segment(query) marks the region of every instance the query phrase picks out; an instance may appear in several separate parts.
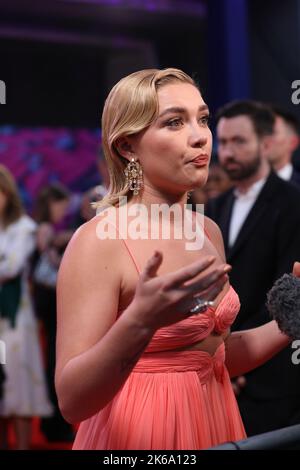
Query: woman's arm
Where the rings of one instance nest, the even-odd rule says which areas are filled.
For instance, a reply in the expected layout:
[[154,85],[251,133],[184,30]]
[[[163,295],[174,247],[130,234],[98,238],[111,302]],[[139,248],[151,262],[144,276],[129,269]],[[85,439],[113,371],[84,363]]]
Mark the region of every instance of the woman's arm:
[[282,333],[279,329],[277,323],[273,320],[259,327],[247,330],[235,332],[229,335],[225,341],[226,351],[226,364],[230,377],[235,377],[246,373],[265,363],[290,343],[291,339]]
[[[248,330],[233,333],[226,340],[226,364],[231,377],[243,374],[263,364],[279,352],[291,342],[292,338],[281,332],[276,321],[273,320],[262,326]],[[293,275],[300,278],[300,263],[295,261],[293,268]]]
[[157,276],[157,270],[163,258],[158,254],[150,259],[137,284],[135,297],[128,307],[117,320],[119,299],[123,283],[122,273],[128,271],[128,254],[119,240],[99,240],[96,235],[96,227],[97,219],[93,219],[78,230],[68,246],[63,259],[59,273],[57,297],[58,314],[56,388],[60,407],[65,418],[72,423],[86,419],[100,410],[113,398],[120,389],[157,329],[185,318],[190,314],[189,309],[194,305],[193,296],[206,290],[206,300],[212,300],[220,293],[227,279],[226,273],[228,268],[223,265],[214,269],[208,270],[215,258],[198,261],[175,272],[162,276]]
[[[226,349],[226,365],[231,377],[234,377],[242,375],[265,363],[290,343],[291,339],[280,331],[275,320],[259,327],[251,329],[232,333],[226,332],[224,338]],[[221,255],[225,257],[223,241],[219,227],[207,217],[205,217],[206,229],[207,229],[211,240]],[[300,263],[294,263],[293,275],[300,277]]]

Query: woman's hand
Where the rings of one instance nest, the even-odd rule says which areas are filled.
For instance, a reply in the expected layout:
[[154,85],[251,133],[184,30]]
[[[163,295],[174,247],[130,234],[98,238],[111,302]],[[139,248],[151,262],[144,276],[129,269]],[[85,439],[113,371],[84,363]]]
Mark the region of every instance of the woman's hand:
[[292,274],[297,277],[300,277],[300,262],[295,262],[293,268],[293,270]]
[[156,251],[150,259],[141,275],[137,285],[135,295],[131,305],[134,308],[130,310],[136,321],[143,327],[155,331],[160,328],[175,323],[193,315],[190,311],[195,305],[195,298],[199,297],[203,300],[210,301],[214,300],[222,290],[228,279],[227,274],[231,268],[228,264],[223,264],[213,269],[209,269],[215,260],[214,256],[208,256],[174,272],[159,276],[157,276],[157,271],[162,262],[163,257],[161,253]]

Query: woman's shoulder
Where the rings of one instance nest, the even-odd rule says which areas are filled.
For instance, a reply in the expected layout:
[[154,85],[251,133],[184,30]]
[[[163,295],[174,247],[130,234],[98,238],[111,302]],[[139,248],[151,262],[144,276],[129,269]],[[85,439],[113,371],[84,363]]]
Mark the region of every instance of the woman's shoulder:
[[105,218],[103,212],[97,215],[87,222],[83,224],[76,230],[71,239],[69,245],[69,250],[73,248],[81,250],[85,250],[88,252],[93,251],[102,252],[105,254],[117,249],[117,245],[116,240],[118,239],[118,235],[114,221],[113,213],[110,211]]
[[219,227],[212,219],[207,216],[203,216],[204,218],[204,222],[206,231],[213,236],[222,237],[222,235],[221,231]]
[[222,233],[219,227],[213,220],[206,216],[204,216],[204,226],[206,235],[219,252],[225,259],[225,252],[223,238]]
[[99,281],[105,279],[119,279],[120,275],[121,253],[120,245],[116,240],[109,237],[105,237],[101,236],[101,229],[99,229],[99,220],[97,216],[80,226],[73,235],[65,250],[59,272],[59,279],[63,276],[74,277],[75,273],[77,277],[89,279],[96,276]]

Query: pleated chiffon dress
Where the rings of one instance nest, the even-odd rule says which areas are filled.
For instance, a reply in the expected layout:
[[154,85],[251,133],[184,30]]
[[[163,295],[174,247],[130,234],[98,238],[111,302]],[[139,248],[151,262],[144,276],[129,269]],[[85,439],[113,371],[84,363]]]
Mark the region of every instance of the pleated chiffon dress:
[[[124,384],[113,400],[97,413],[80,424],[73,446],[73,450],[196,450],[208,448],[224,442],[244,439],[246,435],[225,362],[225,347],[223,342],[212,357],[208,352],[197,350],[171,351],[175,349],[186,348],[206,338],[213,332],[221,334],[227,330],[235,319],[240,307],[238,295],[231,286],[216,308],[210,308],[200,315],[193,315],[175,324],[157,330],[151,341]],[[124,242],[139,272],[137,264],[125,241]]]

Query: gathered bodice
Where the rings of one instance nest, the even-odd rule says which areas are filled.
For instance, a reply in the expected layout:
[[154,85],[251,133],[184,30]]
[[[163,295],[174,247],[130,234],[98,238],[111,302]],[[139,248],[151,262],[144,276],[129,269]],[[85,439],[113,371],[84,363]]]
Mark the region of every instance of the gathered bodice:
[[212,307],[208,308],[205,312],[197,315],[193,315],[181,321],[166,327],[160,328],[154,335],[145,352],[154,352],[165,351],[178,348],[186,347],[201,341],[207,337],[213,332],[220,334],[224,333],[232,324],[236,317],[240,307],[239,297],[231,285],[229,289],[216,308]]
[[[231,285],[227,292],[216,307],[210,307],[203,313],[191,315],[183,320],[168,326],[158,329],[145,350],[145,353],[149,353],[172,350],[187,347],[203,340],[208,337],[211,333],[222,334],[232,325],[240,309],[240,303],[238,295],[235,291]],[[141,271],[135,257],[130,249],[128,242],[121,235],[115,224],[112,224],[117,231],[127,250],[140,276]],[[119,311],[118,316],[123,312]]]

